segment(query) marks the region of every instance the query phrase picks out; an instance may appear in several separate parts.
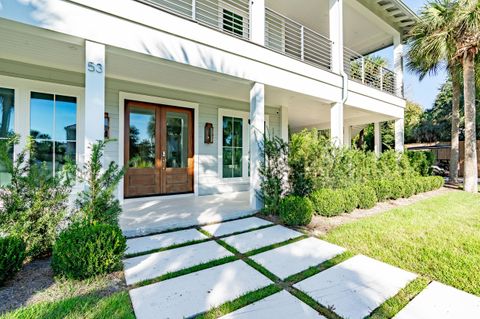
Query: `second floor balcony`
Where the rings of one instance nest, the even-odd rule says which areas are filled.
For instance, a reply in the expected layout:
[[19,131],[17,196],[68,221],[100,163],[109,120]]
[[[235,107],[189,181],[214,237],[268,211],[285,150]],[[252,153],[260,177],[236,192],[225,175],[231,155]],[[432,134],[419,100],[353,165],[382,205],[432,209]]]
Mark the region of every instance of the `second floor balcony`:
[[[262,44],[267,48],[316,67],[335,72],[332,62],[336,58],[342,59],[343,69],[350,79],[391,94],[403,97],[402,80],[396,72],[380,61],[369,57],[371,53],[390,45],[394,42],[391,34],[397,32],[401,40],[402,34],[413,22],[413,17],[401,12],[394,5],[398,0],[375,1],[374,7],[367,7],[356,1],[345,0],[342,10],[343,14],[343,40],[345,44],[341,53],[333,49],[335,42],[331,40],[331,23],[329,13],[332,3],[339,0],[323,0],[319,1],[305,0],[294,1],[284,0],[266,0],[264,11],[264,40]],[[252,41],[252,3],[248,0],[135,0],[229,34],[240,39]],[[342,57],[332,57],[334,53]]]

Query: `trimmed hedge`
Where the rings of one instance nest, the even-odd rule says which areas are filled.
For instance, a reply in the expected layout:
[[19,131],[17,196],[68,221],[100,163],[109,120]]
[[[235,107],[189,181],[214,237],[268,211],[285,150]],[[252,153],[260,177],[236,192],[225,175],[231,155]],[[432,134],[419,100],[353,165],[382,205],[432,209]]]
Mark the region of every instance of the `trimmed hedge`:
[[357,191],[352,187],[340,191],[343,197],[344,207],[344,212],[350,213],[359,206],[359,199]]
[[358,205],[357,207],[361,209],[369,209],[374,207],[378,201],[375,190],[370,186],[367,185],[363,186],[358,185],[353,187],[357,194],[358,201]]
[[119,227],[107,224],[75,224],[61,234],[53,247],[52,265],[54,272],[68,278],[77,279],[83,279],[115,271],[121,268],[121,260],[124,254],[126,247],[126,240]]
[[313,204],[314,209],[317,214],[328,217],[335,216],[339,215],[345,211],[345,203],[343,191],[339,190],[325,189],[320,189],[311,194],[310,198]]
[[311,222],[313,215],[314,209],[312,203],[308,198],[298,196],[290,195],[285,197],[280,201],[279,214],[282,222],[287,225],[292,226],[303,226],[307,225]]
[[21,268],[26,256],[26,245],[22,239],[18,237],[10,236],[5,237],[0,237],[0,286],[7,280],[13,277]]

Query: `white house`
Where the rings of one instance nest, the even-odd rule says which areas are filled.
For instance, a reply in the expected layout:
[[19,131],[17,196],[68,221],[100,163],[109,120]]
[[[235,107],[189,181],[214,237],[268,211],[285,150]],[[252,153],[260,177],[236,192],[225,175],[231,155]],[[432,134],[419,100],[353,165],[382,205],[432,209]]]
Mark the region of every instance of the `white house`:
[[[354,131],[363,125],[376,122],[376,148],[380,152],[379,122],[395,119],[396,149],[403,149],[403,120],[404,116],[402,44],[405,34],[417,17],[401,0],[49,0],[1,0],[0,5],[0,75],[1,139],[14,130],[23,140],[14,152],[18,152],[30,133],[36,138],[39,159],[47,162],[54,171],[58,170],[67,154],[81,164],[89,152],[89,143],[107,136],[116,140],[108,145],[106,157],[128,167],[125,179],[119,190],[119,198],[190,193],[198,196],[250,190],[251,208],[260,207],[254,193],[259,187],[258,169],[260,154],[259,148],[265,128],[287,140],[289,130],[296,131],[306,128],[330,129],[334,143],[349,145]],[[367,62],[362,56],[393,45],[393,70]]]

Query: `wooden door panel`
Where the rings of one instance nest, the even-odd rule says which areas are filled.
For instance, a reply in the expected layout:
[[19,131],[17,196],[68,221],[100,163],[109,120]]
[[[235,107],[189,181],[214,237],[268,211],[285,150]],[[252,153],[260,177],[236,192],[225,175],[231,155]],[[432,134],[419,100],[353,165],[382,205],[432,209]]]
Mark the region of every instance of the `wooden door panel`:
[[[125,107],[125,164],[126,169],[124,193],[126,197],[134,197],[193,192],[194,175],[193,158],[194,152],[193,143],[194,139],[193,114],[192,110],[181,108],[139,102],[127,101]],[[149,122],[141,121],[142,115],[149,115]]]

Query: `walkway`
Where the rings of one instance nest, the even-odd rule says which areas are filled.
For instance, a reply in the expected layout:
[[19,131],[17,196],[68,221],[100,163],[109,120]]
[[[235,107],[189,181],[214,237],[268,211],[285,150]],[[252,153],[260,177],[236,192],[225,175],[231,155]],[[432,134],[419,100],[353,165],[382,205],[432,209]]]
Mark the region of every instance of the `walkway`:
[[[361,255],[354,256],[340,247],[255,217],[250,217],[232,221],[157,235],[137,238],[128,240],[128,258],[124,260],[125,275],[137,319],[158,318],[192,318],[216,308],[214,317],[234,319],[247,318],[364,318],[415,280],[417,275]],[[394,318],[436,319],[453,318],[471,319],[480,317],[480,298],[433,281],[403,309]]]
[[237,193],[232,193],[206,196],[182,195],[176,195],[172,197],[159,197],[132,199],[126,199],[122,206],[123,211],[119,219],[120,226],[124,233],[127,237],[140,236],[152,233],[157,233],[174,228],[182,228],[224,221],[255,214],[255,212],[250,208],[249,201],[249,192],[241,192]]

